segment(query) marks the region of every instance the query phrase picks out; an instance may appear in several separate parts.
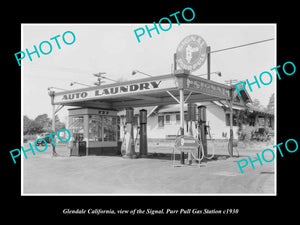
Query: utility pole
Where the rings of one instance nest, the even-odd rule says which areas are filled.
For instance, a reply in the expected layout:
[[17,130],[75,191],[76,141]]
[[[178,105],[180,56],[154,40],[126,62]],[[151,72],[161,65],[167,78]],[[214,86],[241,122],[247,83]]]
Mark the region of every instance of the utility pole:
[[230,86],[234,85],[233,84],[238,82],[239,81],[235,79],[231,79],[229,80],[225,80],[225,83]]
[[98,74],[94,74],[95,77],[96,75],[97,79],[98,82],[93,83],[98,86],[99,86],[106,81],[102,81],[102,77],[103,79],[102,74],[107,74],[104,72],[99,72]]

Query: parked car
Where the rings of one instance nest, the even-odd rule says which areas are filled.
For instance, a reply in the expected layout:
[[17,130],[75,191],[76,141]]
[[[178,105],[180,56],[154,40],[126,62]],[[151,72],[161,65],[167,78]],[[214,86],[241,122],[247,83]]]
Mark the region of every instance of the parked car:
[[[40,136],[39,134],[37,139],[42,138],[43,139],[48,143],[50,143],[51,142],[50,137],[45,137],[50,134],[48,133],[41,133]],[[38,146],[40,145],[45,146],[45,142],[41,140],[38,140],[36,143],[37,147]]]
[[252,135],[252,139],[254,140],[261,141],[266,141],[270,140],[270,139],[272,135],[272,131],[271,133],[269,128],[261,128],[263,127],[259,128],[253,131]]

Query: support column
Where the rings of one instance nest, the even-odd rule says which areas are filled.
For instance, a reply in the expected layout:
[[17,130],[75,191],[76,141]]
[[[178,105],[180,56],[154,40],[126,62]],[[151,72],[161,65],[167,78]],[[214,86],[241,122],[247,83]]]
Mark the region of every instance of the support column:
[[[187,84],[187,77],[189,76],[190,72],[191,71],[185,70],[178,70],[174,71],[174,74],[177,79],[177,81],[179,92],[180,97],[179,102],[178,100],[180,107],[180,135],[184,136],[184,89],[186,88]],[[184,164],[184,153],[181,153],[181,157],[180,160],[181,164]]]
[[134,115],[133,114],[133,108],[127,108],[126,111],[126,128],[125,141],[126,145],[125,148],[126,154],[125,152],[124,158],[136,158],[135,148],[134,141],[133,123],[133,119]]
[[[51,96],[52,112],[52,131],[51,133],[55,132],[55,110],[54,99],[55,93],[54,91],[50,91],[49,94],[50,98]],[[53,156],[57,156],[56,149],[55,151],[55,147],[52,141],[51,140],[52,150],[52,154]],[[55,137],[55,135],[52,136]]]
[[[184,90],[182,89],[179,90],[180,98],[180,135],[184,136]],[[180,163],[183,164],[184,164],[185,159],[185,155],[182,151],[181,153]]]
[[232,100],[227,101],[229,102],[230,116],[230,136],[229,140],[228,149],[230,156],[233,157],[233,113],[232,104]]
[[198,128],[198,132],[200,135],[203,147],[204,156],[207,156],[207,145],[206,128],[206,106],[201,105],[201,106],[198,107],[198,124],[199,124]]
[[175,71],[177,70],[177,56],[175,52],[173,56],[174,66],[174,72],[173,72],[175,75]]
[[143,109],[141,110],[140,111],[140,115],[139,113],[140,119],[139,118],[140,124],[140,138],[139,149],[140,157],[147,157],[148,152],[147,137],[147,110]]

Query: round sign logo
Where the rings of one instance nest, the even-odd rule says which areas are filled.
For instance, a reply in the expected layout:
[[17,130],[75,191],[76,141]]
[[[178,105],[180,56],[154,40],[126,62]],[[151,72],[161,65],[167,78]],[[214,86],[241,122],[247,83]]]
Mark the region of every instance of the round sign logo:
[[180,143],[182,147],[183,146],[185,142],[184,138],[183,137],[180,139]]
[[194,71],[200,68],[204,63],[207,55],[206,52],[207,45],[203,38],[197,35],[189,35],[182,40],[178,46],[176,53],[176,61],[178,66],[183,69],[191,71]]

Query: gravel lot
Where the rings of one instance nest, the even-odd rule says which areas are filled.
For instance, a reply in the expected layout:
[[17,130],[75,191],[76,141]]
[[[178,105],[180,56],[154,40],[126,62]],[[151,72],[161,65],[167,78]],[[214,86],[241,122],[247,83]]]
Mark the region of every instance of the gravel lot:
[[[272,146],[271,142],[246,146],[239,145],[238,149],[240,154],[239,158],[235,157],[229,158],[226,147],[221,144],[215,144],[215,156],[213,160],[209,160],[202,162],[200,168],[196,165],[180,167],[178,159],[174,168],[172,165],[171,156],[172,148],[167,144],[161,145],[149,144],[149,158],[129,159],[124,159],[119,156],[99,156],[69,157],[69,149],[65,146],[61,145],[57,147],[58,157],[51,157],[51,146],[43,153],[36,152],[35,156],[28,154],[28,159],[23,158],[23,194],[26,195],[38,194],[42,195],[47,194],[62,195],[89,194],[93,195],[110,194],[115,195],[130,194],[147,195],[145,194],[164,195],[168,195],[207,194],[211,195],[218,194],[235,194],[246,195],[250,194],[261,195],[275,195],[275,190],[274,186],[275,176],[274,161],[270,163],[263,162],[263,166],[256,162],[257,167],[253,170],[250,164],[244,170],[244,174],[241,174],[236,162],[241,159],[250,156],[254,159],[257,152],[261,152],[266,148]],[[28,146],[26,143],[24,149]]]

